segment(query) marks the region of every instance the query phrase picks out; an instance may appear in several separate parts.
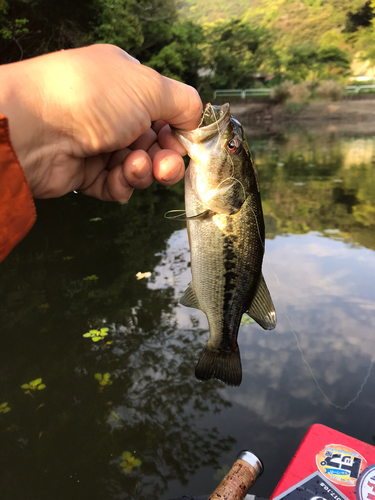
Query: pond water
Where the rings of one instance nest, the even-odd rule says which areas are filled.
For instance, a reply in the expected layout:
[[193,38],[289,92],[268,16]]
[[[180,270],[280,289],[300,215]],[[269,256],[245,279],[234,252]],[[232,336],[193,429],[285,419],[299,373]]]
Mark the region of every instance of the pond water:
[[[279,136],[249,140],[257,165],[265,215],[267,239],[264,274],[278,313],[277,330],[267,333],[255,324],[243,324],[239,336],[244,378],[240,388],[227,388],[220,381],[199,382],[194,379],[194,365],[209,335],[204,313],[178,305],[178,300],[190,280],[188,242],[185,224],[164,219],[165,211],[183,208],[183,183],[168,189],[156,185],[143,192],[137,192],[127,205],[105,204],[73,193],[61,199],[37,202],[38,221],[30,233],[0,266],[0,321],[2,341],[0,355],[0,405],[6,402],[11,411],[0,414],[0,497],[8,500],[169,499],[188,494],[209,494],[242,449],[249,449],[262,458],[266,471],[251,492],[263,497],[269,497],[310,425],[319,422],[374,445],[375,369],[375,137],[342,137],[289,132]],[[106,327],[108,335],[95,343],[84,333]],[[41,377],[45,388],[20,388]],[[151,277],[137,280],[136,272],[152,272]]]

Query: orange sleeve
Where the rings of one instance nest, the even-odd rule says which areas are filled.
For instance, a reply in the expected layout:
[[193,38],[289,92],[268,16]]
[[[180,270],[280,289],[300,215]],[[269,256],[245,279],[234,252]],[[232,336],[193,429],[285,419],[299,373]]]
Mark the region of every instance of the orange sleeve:
[[31,192],[23,170],[19,162],[11,142],[8,125],[8,121],[4,116],[0,115],[0,262],[5,258],[14,247],[18,244],[31,228],[36,219],[36,212]]

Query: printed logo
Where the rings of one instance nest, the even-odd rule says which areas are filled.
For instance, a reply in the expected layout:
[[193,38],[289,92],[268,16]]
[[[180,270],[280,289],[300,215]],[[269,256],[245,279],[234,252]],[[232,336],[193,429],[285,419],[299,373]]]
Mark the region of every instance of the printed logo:
[[360,476],[357,482],[356,487],[356,494],[357,500],[375,500],[375,464],[372,464],[363,471]]
[[[366,468],[367,462],[363,456],[353,449],[343,445],[331,444],[330,445],[326,445],[324,449],[320,451],[316,457],[316,461],[319,471],[333,483],[343,486],[355,486],[358,478],[362,471]],[[368,500],[375,500],[375,495],[374,498]]]
[[316,471],[275,498],[273,500],[348,500],[348,498],[319,472]]

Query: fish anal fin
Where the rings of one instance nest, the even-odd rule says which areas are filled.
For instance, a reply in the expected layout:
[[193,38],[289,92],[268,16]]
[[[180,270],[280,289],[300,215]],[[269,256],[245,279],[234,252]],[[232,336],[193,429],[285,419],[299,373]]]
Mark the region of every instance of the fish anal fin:
[[197,379],[203,381],[213,379],[218,379],[230,386],[240,386],[242,379],[242,370],[239,349],[235,351],[221,351],[210,349],[209,345],[206,345],[196,366],[195,375]]
[[273,330],[276,326],[276,314],[274,306],[268,289],[262,274],[259,281],[257,290],[250,307],[246,312],[249,316],[255,320],[260,326],[266,330]]
[[193,308],[200,309],[200,304],[199,306],[198,300],[192,287],[192,283],[190,283],[180,299],[180,303],[185,306]]

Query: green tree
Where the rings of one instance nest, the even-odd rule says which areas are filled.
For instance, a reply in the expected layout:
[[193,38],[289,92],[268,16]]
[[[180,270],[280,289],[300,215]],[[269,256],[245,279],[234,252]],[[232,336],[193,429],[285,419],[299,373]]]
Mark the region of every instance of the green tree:
[[194,86],[198,86],[198,68],[203,62],[203,55],[199,47],[203,38],[203,29],[190,21],[186,21],[181,23],[174,23],[171,29],[170,39],[168,44],[166,45],[146,63],[148,65],[160,72],[164,75],[184,82]]
[[220,88],[235,88],[251,84],[254,80],[254,75],[260,67],[263,60],[263,53],[262,49],[264,41],[267,37],[267,33],[265,29],[246,23],[239,19],[234,19],[224,22],[220,21],[210,24],[204,26],[206,34],[206,44],[205,49],[207,62],[207,66],[211,71],[210,80],[213,87]]
[[85,43],[85,35],[90,32],[91,24],[95,19],[97,14],[96,5],[97,0],[83,0],[79,2],[72,0],[47,0],[2,0],[0,4],[0,64],[24,59],[57,50],[80,46]]
[[321,48],[314,44],[306,44],[304,45],[291,47],[288,51],[288,59],[285,65],[285,76],[290,79],[299,82],[309,79],[313,79],[320,80],[339,75],[343,75],[349,70],[350,66],[347,54],[339,48],[333,46],[325,48]]
[[133,0],[133,5],[132,12],[137,16],[142,27],[143,42],[141,46],[133,51],[133,55],[141,60],[142,63],[151,59],[152,56],[160,52],[165,45],[169,43],[172,37],[172,27],[178,19],[176,0]]
[[114,44],[132,53],[137,48],[143,45],[144,39],[141,22],[137,15],[133,12],[132,8],[134,3],[133,0],[99,0],[98,4],[99,14],[98,16],[99,22],[90,35],[90,41],[97,42]]
[[344,32],[348,33],[352,33],[357,31],[361,27],[367,27],[371,26],[374,15],[373,7],[370,0],[368,0],[362,7],[355,12],[348,12],[347,15]]

